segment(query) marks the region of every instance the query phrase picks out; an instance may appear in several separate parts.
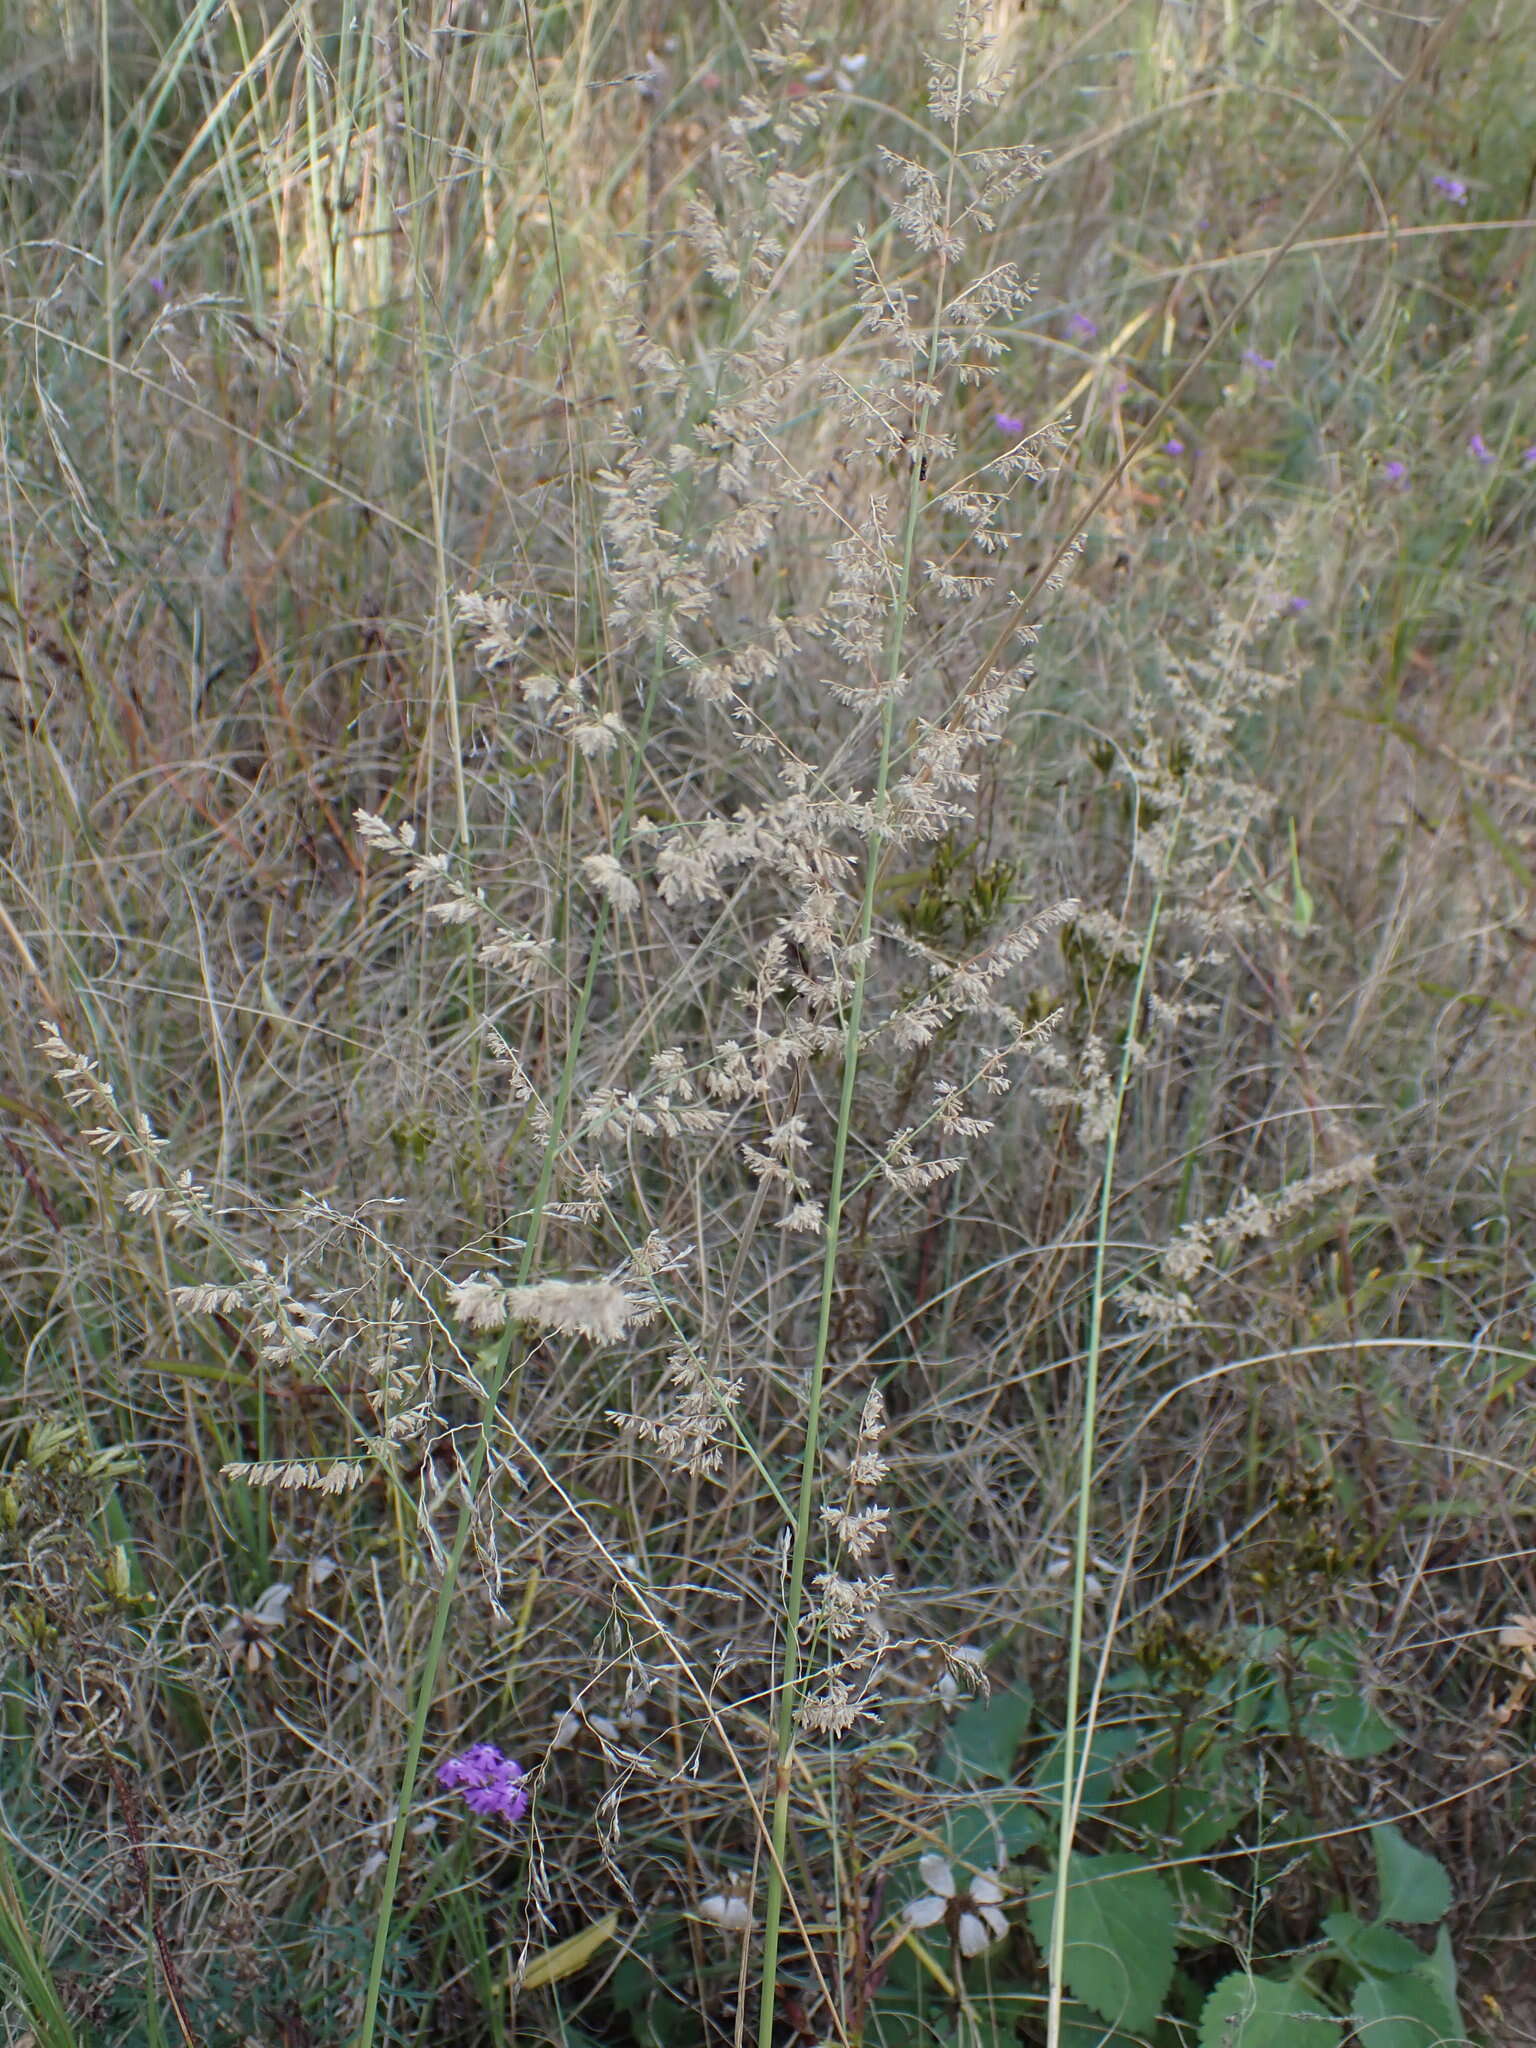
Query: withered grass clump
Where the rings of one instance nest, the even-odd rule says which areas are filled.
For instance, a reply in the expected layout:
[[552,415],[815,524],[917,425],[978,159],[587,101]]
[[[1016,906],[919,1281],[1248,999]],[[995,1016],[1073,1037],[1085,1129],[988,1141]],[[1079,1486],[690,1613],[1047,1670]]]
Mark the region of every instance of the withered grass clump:
[[[1190,1776],[1218,1674],[1263,1671],[1279,1704],[1231,1745],[1228,1828],[1201,1845],[1228,1891],[1180,1893],[1184,2026],[1223,1973],[1306,1952],[1325,1913],[1363,1895],[1362,1830],[1401,1820],[1456,1878],[1455,1949],[1493,1985],[1529,1873],[1516,1837],[1528,1611],[1529,1031],[1530,645],[1527,280],[1455,272],[1503,243],[1462,235],[1449,172],[1418,191],[1357,36],[1290,19],[1297,97],[1365,138],[1322,169],[1253,47],[1190,15],[901,23],[860,49],[814,11],[690,21],[501,6],[203,10],[98,26],[41,8],[9,120],[3,699],[6,1244],[0,1340],[0,1966],[21,1996],[8,2039],[568,2042],[929,2041],[981,2023],[1055,2043],[1087,2023],[1067,1921],[1072,1852],[1191,1862],[1136,1774]],[[1380,22],[1382,72],[1417,107],[1431,59],[1496,93],[1453,34]],[[1350,167],[1434,219],[1400,238],[1360,221]],[[1247,205],[1275,184],[1314,218],[1296,252]],[[1341,1738],[1318,1643],[1338,1649],[1366,1720]],[[453,1757],[497,1760],[476,1820],[454,1797]],[[1227,177],[1173,176],[1193,132]]]

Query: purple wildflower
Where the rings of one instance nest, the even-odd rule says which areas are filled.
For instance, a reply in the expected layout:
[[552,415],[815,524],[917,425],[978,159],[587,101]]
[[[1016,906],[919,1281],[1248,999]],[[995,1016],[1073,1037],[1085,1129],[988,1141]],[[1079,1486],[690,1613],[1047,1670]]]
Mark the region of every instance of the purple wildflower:
[[1536,443],[1522,451],[1520,458],[1521,465],[1528,468],[1536,467]]
[[1479,463],[1488,464],[1495,460],[1494,452],[1488,445],[1480,432],[1474,432],[1469,438],[1467,445],[1468,451]]
[[524,1774],[520,1765],[503,1754],[495,1745],[481,1743],[444,1762],[437,1770],[438,1783],[446,1790],[459,1790],[470,1810],[483,1817],[498,1815],[510,1822],[516,1822],[527,1812],[528,1796],[522,1785]]
[[1098,324],[1090,317],[1080,311],[1072,313],[1067,324],[1069,333],[1084,339],[1095,338],[1099,332]]
[[1162,451],[1171,456],[1179,456],[1185,452],[1185,444],[1176,437],[1171,437],[1162,444]]
[[995,416],[995,425],[1000,432],[1015,437],[1023,434],[1025,425],[1023,418],[1005,412],[998,412]]
[[1469,189],[1466,183],[1459,178],[1443,175],[1435,175],[1431,180],[1431,185],[1455,205],[1466,206],[1469,194]]
[[1276,369],[1277,365],[1275,360],[1266,357],[1254,349],[1249,348],[1242,351],[1242,361],[1260,373],[1265,374]]
[[1392,459],[1383,464],[1382,475],[1387,485],[1392,488],[1406,488],[1408,475],[1407,465],[1399,459]]
[[1292,613],[1301,614],[1310,608],[1310,598],[1298,594],[1290,596],[1287,600],[1287,607]]

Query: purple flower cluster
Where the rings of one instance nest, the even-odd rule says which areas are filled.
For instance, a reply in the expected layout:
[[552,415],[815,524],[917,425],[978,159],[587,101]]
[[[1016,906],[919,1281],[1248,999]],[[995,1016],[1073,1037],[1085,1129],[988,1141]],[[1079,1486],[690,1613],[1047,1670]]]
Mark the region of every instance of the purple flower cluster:
[[[1408,465],[1398,457],[1382,463],[1379,474],[1384,488],[1399,492],[1406,491],[1411,487]],[[1474,431],[1465,442],[1466,451],[1479,465],[1490,466],[1499,460],[1498,454],[1480,431]],[[1536,469],[1536,443],[1521,450],[1516,459],[1524,470]]]
[[1466,206],[1469,195],[1469,189],[1465,181],[1452,176],[1436,175],[1431,178],[1432,186],[1455,205]]
[[520,1765],[507,1757],[493,1744],[479,1743],[440,1765],[436,1774],[440,1787],[461,1792],[467,1806],[476,1814],[486,1817],[497,1815],[512,1823],[522,1818],[528,1808],[528,1796],[522,1785],[524,1774]]

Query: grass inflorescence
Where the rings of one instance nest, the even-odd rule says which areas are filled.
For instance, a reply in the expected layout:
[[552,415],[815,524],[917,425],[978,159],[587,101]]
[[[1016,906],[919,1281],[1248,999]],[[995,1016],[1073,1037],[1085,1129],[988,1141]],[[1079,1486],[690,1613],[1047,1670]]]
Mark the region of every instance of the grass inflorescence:
[[1532,650],[1536,421],[1529,203],[1533,63],[1514,10],[1454,6],[1426,19],[1281,5],[742,11],[512,4],[58,5],[0,24],[5,153],[0,1134],[9,1166],[0,1319],[0,1953],[8,2042],[665,2047],[1131,2042],[1289,2048],[1536,2038],[1516,1956],[1533,1877],[1524,1814],[1536,1657],[1530,1565]]

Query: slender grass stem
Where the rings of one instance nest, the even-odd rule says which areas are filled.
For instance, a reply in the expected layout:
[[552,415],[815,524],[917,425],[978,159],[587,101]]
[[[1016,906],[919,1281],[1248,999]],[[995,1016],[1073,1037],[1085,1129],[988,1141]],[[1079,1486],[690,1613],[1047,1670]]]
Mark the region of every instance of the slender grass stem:
[[[846,1190],[845,1180],[856,1087],[876,896],[887,837],[883,821],[888,796],[917,536],[925,495],[926,463],[921,454],[930,422],[933,401],[925,397],[917,411],[902,551],[893,608],[872,808],[875,822],[868,839],[857,928],[854,974],[845,1024],[841,1084],[824,1223],[825,1237],[792,1548],[787,1582],[778,1693],[770,1840],[772,1849],[766,1893],[763,1974],[758,2018],[760,2048],[771,2048],[778,1958],[784,1901],[783,1888],[796,1717],[800,1684],[799,1636],[817,1475],[821,1456],[821,1418]],[[937,364],[948,262],[940,256],[927,354],[928,383]],[[944,205],[947,219],[953,208],[963,62],[959,69]]]
[[[776,1724],[776,1746],[770,1838],[772,1846],[765,1909],[764,1974],[759,2017],[760,2048],[771,2048],[774,2014],[774,1992],[783,1905],[783,1871],[787,1838],[795,1716],[800,1681],[798,1644],[820,1444],[820,1427],[843,1206],[843,1188],[858,1066],[858,1051],[866,991],[865,948],[862,943],[847,1015],[842,1079],[825,1218],[825,1238],[816,1333],[807,1403],[791,1559],[787,1584]],[[871,837],[859,921],[860,941],[867,940],[872,927],[880,841]],[[883,798],[894,727],[894,703],[888,703],[884,714],[878,793]]]
[[[484,1396],[478,1431],[463,1489],[458,1516],[435,1603],[430,1633],[417,1676],[416,1696],[402,1763],[396,1812],[385,1869],[356,2048],[370,2048],[376,2026],[391,1920],[408,1820],[459,1575],[473,1528],[474,1506],[488,1461],[491,1425],[511,1375],[517,1326],[511,1323],[497,1340],[484,1382]],[[598,912],[581,993],[572,1026],[557,1099],[531,1205],[531,1220],[516,1275],[519,1286],[528,1281],[538,1245],[538,1223],[547,1204],[576,1076],[580,1051],[609,917],[606,904]]]
[[1098,1402],[1107,1260],[1120,1125],[1135,1056],[1136,1034],[1162,909],[1161,889],[1153,902],[1142,944],[1116,1081],[1113,1117],[1106,1137],[1099,1191],[1090,1300],[1090,1324],[1085,1363],[1072,1566],[1072,1599],[1068,1653],[1067,1693],[1062,1740],[1062,1797],[1048,1962],[1047,2048],[1059,2048],[1065,1980],[1066,1924],[1070,1858],[1081,1802],[1093,1729],[1085,1730],[1079,1759],[1078,1722],[1080,1708],[1087,1583],[1097,1455]]

